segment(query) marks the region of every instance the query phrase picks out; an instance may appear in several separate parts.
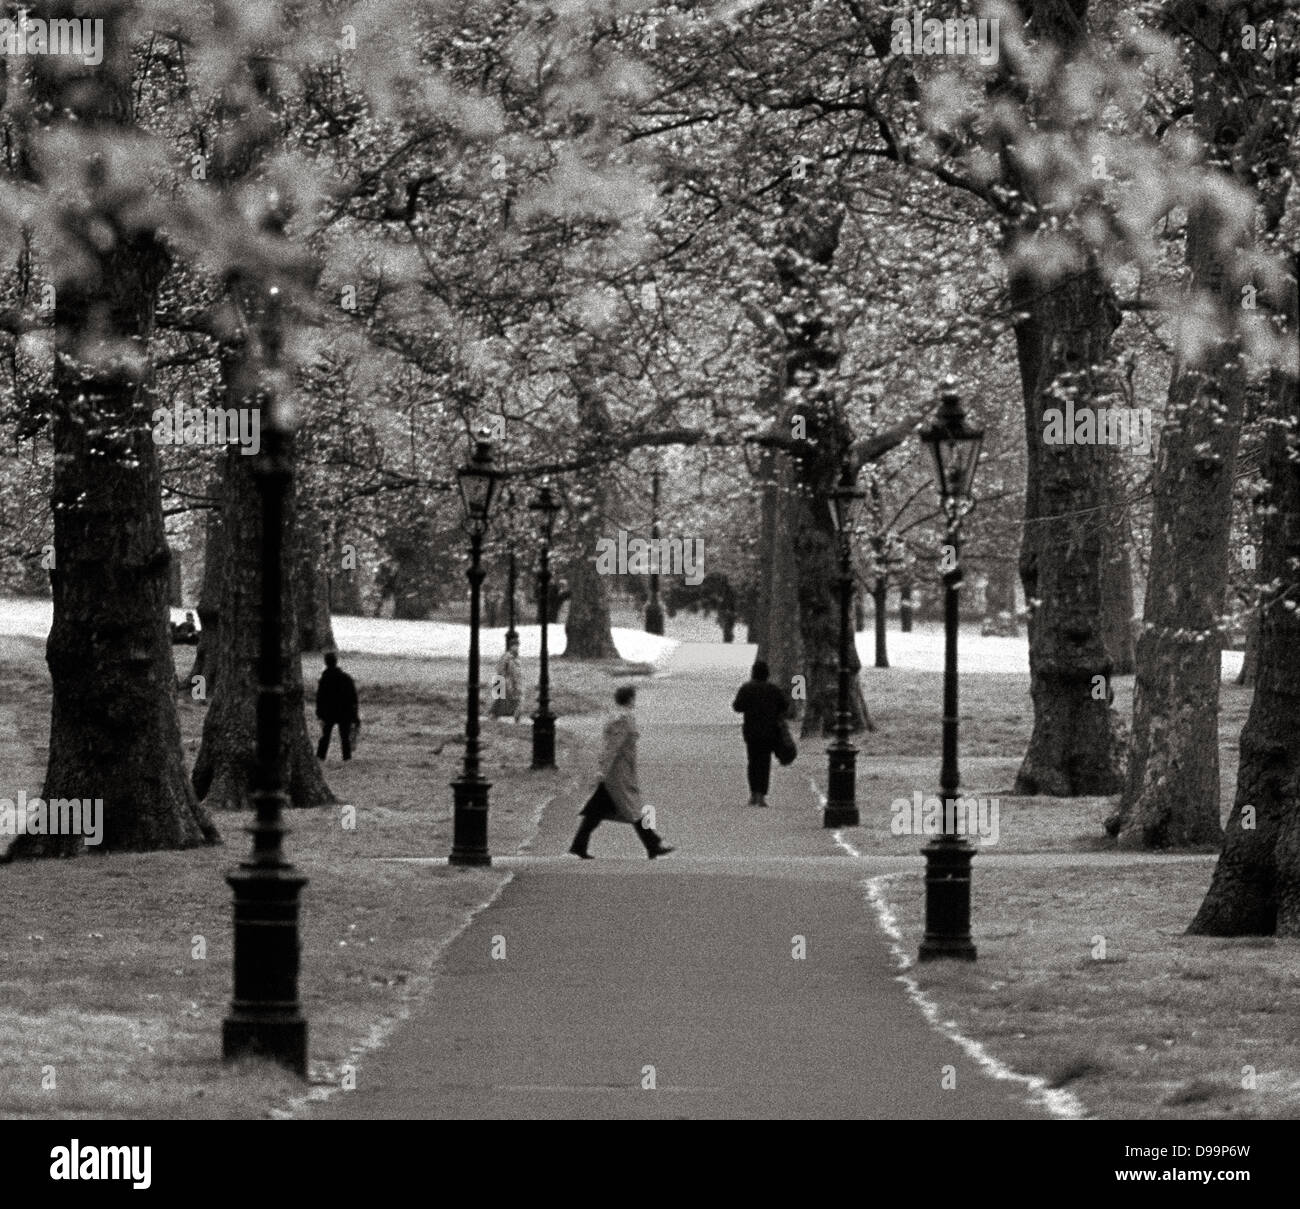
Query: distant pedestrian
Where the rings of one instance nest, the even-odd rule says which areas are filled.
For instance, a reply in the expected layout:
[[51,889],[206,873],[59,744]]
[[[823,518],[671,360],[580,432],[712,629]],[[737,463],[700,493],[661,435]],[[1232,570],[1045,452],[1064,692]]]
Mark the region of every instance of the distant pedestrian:
[[507,648],[498,663],[492,689],[493,698],[490,712],[493,717],[513,717],[514,722],[518,723],[521,715],[523,694],[522,673],[519,657],[520,642],[516,635],[507,640]]
[[333,728],[338,725],[343,761],[351,759],[353,728],[359,724],[358,698],[354,680],[338,667],[337,654],[328,651],[324,656],[325,670],[318,681],[315,712],[321,723],[321,735],[317,749],[318,758],[322,761],[326,759]]
[[584,859],[592,859],[587,849],[589,839],[600,823],[607,819],[633,825],[651,860],[676,850],[666,843],[643,818],[644,811],[637,776],[636,753],[639,735],[634,714],[635,688],[626,684],[616,689],[614,698],[617,710],[605,724],[604,743],[600,768],[600,783],[581,813],[581,822],[569,851]]
[[770,671],[767,662],[759,660],[753,664],[751,680],[741,686],[733,703],[733,709],[743,715],[742,735],[747,751],[747,778],[750,791],[749,805],[765,807],[770,781],[771,757],[781,742],[781,724],[789,709],[789,704],[782,690],[769,682]]

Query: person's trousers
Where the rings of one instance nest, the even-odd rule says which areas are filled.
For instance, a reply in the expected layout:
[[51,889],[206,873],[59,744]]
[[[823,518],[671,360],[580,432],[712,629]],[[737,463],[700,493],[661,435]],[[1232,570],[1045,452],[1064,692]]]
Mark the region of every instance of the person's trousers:
[[[578,831],[573,840],[572,850],[585,853],[591,836],[603,820],[600,815],[593,813],[582,813]],[[653,829],[646,827],[639,818],[633,825],[646,850],[649,855],[656,855],[663,846],[663,841]]]
[[321,721],[321,736],[317,748],[318,759],[324,760],[327,755],[333,728],[337,725],[339,729],[339,737],[342,749],[342,757],[346,761],[351,759],[351,746],[349,734],[350,722]]
[[746,740],[747,758],[747,776],[750,793],[764,795],[768,793],[770,782],[771,760],[773,749],[771,743]]

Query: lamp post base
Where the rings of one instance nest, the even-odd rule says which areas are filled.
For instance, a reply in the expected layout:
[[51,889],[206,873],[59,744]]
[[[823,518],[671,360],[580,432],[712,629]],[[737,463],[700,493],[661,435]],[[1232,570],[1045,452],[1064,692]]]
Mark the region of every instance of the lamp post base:
[[856,747],[843,738],[834,741],[828,748],[828,793],[823,815],[823,828],[837,828],[860,825],[860,819],[856,801]]
[[533,714],[532,749],[532,759],[531,768],[535,770],[551,768],[555,768],[555,716],[549,712]]
[[926,929],[918,954],[918,961],[941,959],[976,961],[976,950],[970,935],[971,860],[976,853],[975,847],[963,838],[943,836],[930,842],[921,850],[926,859]]
[[270,1018],[263,1012],[252,1014],[235,1010],[222,1024],[223,1060],[230,1061],[251,1057],[261,1058],[272,1061],[305,1079],[308,1072],[308,1022],[300,1016],[293,1018]]
[[227,1060],[253,1056],[271,1060],[307,1078],[307,1022],[302,1016],[296,992],[300,959],[299,920],[299,896],[308,879],[295,873],[290,866],[242,866],[225,878],[234,892],[234,994],[227,1017],[223,1020],[223,1057]]
[[480,778],[462,778],[452,782],[454,798],[453,844],[449,859],[450,865],[489,866],[491,861],[487,840],[488,818],[488,793],[491,783]]

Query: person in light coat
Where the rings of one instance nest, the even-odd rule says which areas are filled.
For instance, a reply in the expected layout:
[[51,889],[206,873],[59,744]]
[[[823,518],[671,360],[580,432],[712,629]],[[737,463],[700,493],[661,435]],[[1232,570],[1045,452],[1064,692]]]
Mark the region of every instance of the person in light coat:
[[569,851],[580,858],[592,859],[587,849],[591,835],[602,821],[609,820],[631,824],[644,844],[649,859],[675,851],[646,823],[637,774],[636,752],[639,735],[634,713],[635,687],[621,685],[615,692],[616,711],[605,724],[599,784],[581,813],[580,825]]
[[498,663],[492,689],[493,699],[490,709],[492,716],[500,718],[512,717],[515,723],[519,722],[522,710],[523,686],[519,654],[520,644],[517,635],[507,640],[507,648]]

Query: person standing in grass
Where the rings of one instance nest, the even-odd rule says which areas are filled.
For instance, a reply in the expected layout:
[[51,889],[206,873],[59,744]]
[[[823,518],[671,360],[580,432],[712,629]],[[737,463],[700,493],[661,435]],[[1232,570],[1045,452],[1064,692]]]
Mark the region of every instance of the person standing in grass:
[[511,716],[517,725],[521,715],[523,694],[522,671],[519,656],[520,644],[517,635],[507,639],[507,647],[498,663],[492,687],[493,700],[490,710],[492,716],[502,718]]
[[675,851],[674,846],[667,845],[646,821],[637,776],[636,752],[639,735],[634,714],[636,689],[625,684],[616,690],[614,698],[617,709],[604,727],[604,745],[600,767],[600,782],[581,813],[581,822],[569,851],[580,858],[591,859],[587,844],[600,822],[608,819],[633,825],[647,852],[649,860]]
[[321,722],[321,736],[317,749],[318,758],[322,761],[326,758],[333,729],[337,724],[344,762],[351,759],[353,728],[359,721],[359,713],[357,691],[353,679],[339,668],[337,656],[333,651],[324,654],[325,670],[319,679],[316,697],[316,716]]
[[767,662],[758,659],[753,665],[750,681],[741,686],[733,703],[733,709],[743,715],[742,735],[747,751],[747,776],[750,793],[749,806],[765,807],[770,781],[771,758],[778,745],[780,721],[787,715],[789,703],[780,688],[769,682],[770,671]]

